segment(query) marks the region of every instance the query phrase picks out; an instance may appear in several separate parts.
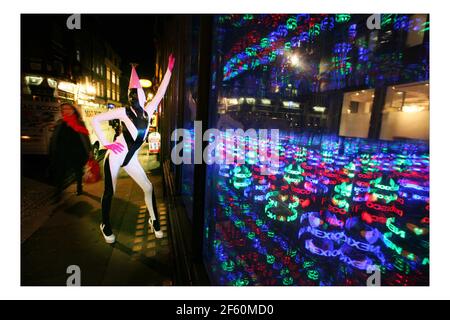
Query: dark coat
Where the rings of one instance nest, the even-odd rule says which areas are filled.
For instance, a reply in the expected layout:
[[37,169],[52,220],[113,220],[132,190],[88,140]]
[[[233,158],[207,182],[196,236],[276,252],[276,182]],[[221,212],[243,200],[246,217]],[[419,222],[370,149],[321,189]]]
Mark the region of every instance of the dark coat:
[[54,132],[50,141],[50,145],[49,152],[51,169],[54,174],[59,175],[63,173],[67,173],[68,170],[83,167],[87,162],[91,148],[90,141],[88,136],[77,132],[67,125],[63,120],[59,120],[56,125]]

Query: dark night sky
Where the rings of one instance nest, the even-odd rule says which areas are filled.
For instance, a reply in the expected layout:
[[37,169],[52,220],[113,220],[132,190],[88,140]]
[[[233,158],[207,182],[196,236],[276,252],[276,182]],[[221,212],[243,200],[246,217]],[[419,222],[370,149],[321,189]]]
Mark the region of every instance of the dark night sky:
[[162,16],[150,15],[145,15],[131,14],[127,15],[111,14],[99,14],[97,15],[90,15],[96,19],[99,31],[117,52],[120,56],[122,60],[121,67],[124,76],[129,78],[130,67],[130,63],[133,62],[140,64],[137,68],[138,73],[141,78],[150,78],[154,76],[155,52],[154,39],[156,31],[156,24],[158,19],[161,20]]

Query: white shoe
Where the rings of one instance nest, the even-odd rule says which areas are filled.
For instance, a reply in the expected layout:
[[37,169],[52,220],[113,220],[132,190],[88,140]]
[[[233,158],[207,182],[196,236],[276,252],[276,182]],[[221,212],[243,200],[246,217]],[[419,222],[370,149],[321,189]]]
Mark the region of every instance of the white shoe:
[[148,220],[151,231],[155,233],[155,237],[158,238],[162,238],[163,236],[163,232],[161,230],[157,231],[154,228],[153,223],[150,217],[149,220]]
[[108,235],[110,236],[105,235],[104,231],[103,230],[105,226],[106,225],[102,224],[100,225],[100,229],[106,242],[106,243],[111,244],[115,242],[115,236],[114,234]]

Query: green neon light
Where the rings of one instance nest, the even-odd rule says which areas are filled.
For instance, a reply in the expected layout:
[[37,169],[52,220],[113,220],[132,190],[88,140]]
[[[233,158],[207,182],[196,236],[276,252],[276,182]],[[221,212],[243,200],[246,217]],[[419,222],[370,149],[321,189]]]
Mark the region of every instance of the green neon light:
[[245,223],[244,222],[240,220],[236,220],[234,223],[237,228],[242,229],[245,227]]
[[292,285],[293,283],[293,278],[291,277],[287,277],[283,278],[283,285],[288,286]]
[[307,277],[310,279],[315,281],[319,279],[319,272],[316,270],[308,270],[307,273]]
[[249,284],[249,280],[245,279],[238,279],[232,284],[235,286],[247,286]]
[[232,272],[234,270],[235,264],[234,262],[230,260],[231,261],[224,261],[221,265],[223,270],[228,272]]
[[284,175],[283,179],[290,184],[293,183],[299,183],[303,181],[304,179],[305,178],[301,175],[304,173],[304,169],[297,163],[295,164],[291,164],[286,167],[284,171],[285,175]]
[[339,195],[334,195],[332,199],[333,204],[334,204],[340,208],[346,210],[344,211],[348,211],[350,206],[350,205],[347,199],[341,199],[341,196]]
[[290,273],[288,268],[285,268],[281,270],[280,274],[283,275],[289,275],[289,273]]
[[376,179],[371,181],[370,184],[377,188],[381,190],[390,191],[398,191],[399,189],[399,185],[395,183],[395,182],[391,177],[389,180],[389,185],[385,185],[381,183],[381,181],[382,177],[380,177]]
[[352,192],[353,184],[345,183],[345,182],[338,185],[336,185],[334,189],[336,193],[342,196],[343,197],[351,197]]
[[297,250],[291,249],[292,250],[288,250],[287,255],[291,257],[293,257],[297,254]]
[[393,21],[392,14],[384,14],[380,15],[382,16],[381,26],[383,27],[387,25],[392,23]]
[[[405,257],[409,260],[414,261],[418,261],[420,258],[416,255],[403,249],[403,248],[393,243],[389,238],[391,238],[393,234],[393,232],[385,232],[383,236],[383,240],[387,247],[394,251],[399,255]],[[427,263],[428,259],[428,257],[427,257],[422,260],[422,264]]]
[[266,38],[262,38],[260,44],[261,48],[265,48],[269,46],[269,44],[270,44],[268,39]]
[[395,221],[395,217],[391,217],[386,220],[386,224],[387,228],[395,234],[401,237],[402,238],[406,238],[406,233],[404,230],[400,230],[398,227],[393,224]]
[[286,25],[288,30],[293,30],[297,28],[297,22],[296,18],[290,17],[292,18],[290,18],[286,21]]
[[424,229],[416,227],[413,229],[413,230],[416,235],[423,235],[424,233]]
[[349,14],[336,14],[335,17],[335,21],[338,23],[344,23],[349,21],[351,17],[351,15]]

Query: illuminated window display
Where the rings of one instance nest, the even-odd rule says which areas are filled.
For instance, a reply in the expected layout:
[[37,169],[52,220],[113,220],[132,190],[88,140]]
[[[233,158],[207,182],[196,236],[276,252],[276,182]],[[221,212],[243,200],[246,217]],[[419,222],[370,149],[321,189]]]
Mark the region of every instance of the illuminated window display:
[[[277,149],[280,157],[278,172],[268,175],[262,175],[260,163],[250,156],[244,164],[212,165],[207,166],[206,198],[203,253],[212,283],[216,285],[275,285],[279,286],[304,285],[366,285],[369,270],[380,270],[382,285],[429,285],[429,218],[428,79],[428,16],[421,24],[415,15],[382,14],[382,30],[368,30],[366,26],[367,15],[334,14],[300,15],[227,15],[215,17],[211,82],[210,127],[225,128],[279,128],[281,136]],[[413,56],[405,47],[421,42],[409,35],[411,30],[422,35],[423,54]],[[410,115],[423,123],[423,128],[407,128]]]
[[344,98],[341,115],[340,130],[339,135],[343,136],[367,138],[368,136],[374,96],[374,90],[362,90],[360,91],[345,93]]
[[429,84],[428,83],[417,83],[394,86],[388,88],[384,107],[381,134],[381,139],[391,140],[397,138],[404,138],[429,140]]

